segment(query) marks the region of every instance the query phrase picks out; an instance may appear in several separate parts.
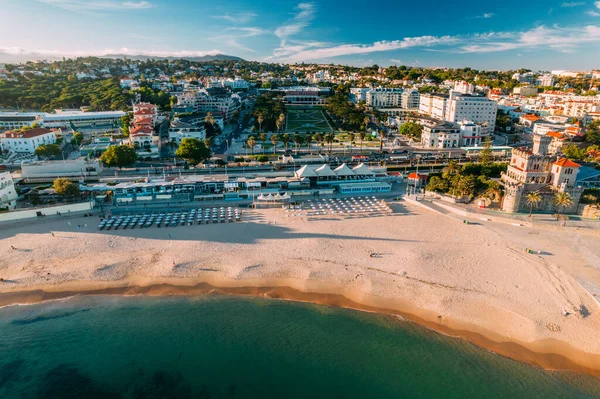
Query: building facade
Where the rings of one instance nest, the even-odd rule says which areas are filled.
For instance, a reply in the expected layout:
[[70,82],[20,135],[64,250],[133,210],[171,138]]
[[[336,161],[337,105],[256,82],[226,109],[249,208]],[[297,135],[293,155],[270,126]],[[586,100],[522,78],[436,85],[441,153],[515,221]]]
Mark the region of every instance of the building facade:
[[580,166],[566,158],[562,158],[551,152],[552,136],[534,135],[534,145],[532,150],[525,148],[513,149],[510,163],[507,172],[501,176],[505,186],[505,194],[502,206],[503,210],[513,213],[529,211],[531,205],[527,203],[527,195],[532,192],[538,192],[542,198],[542,202],[535,209],[542,212],[554,212],[556,208],[553,201],[556,193],[563,192],[568,193],[573,201],[573,205],[561,211],[568,213],[576,212],[583,191],[581,187],[576,186],[577,176]]
[[40,145],[56,144],[57,134],[61,132],[44,128],[35,128],[24,131],[18,131],[6,132],[0,135],[0,146],[3,151],[33,154]]

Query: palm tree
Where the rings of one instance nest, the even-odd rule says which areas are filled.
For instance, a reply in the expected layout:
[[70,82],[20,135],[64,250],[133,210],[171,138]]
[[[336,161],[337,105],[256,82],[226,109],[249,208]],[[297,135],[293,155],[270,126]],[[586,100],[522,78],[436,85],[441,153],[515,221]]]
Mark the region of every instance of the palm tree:
[[379,130],[378,133],[378,137],[380,141],[380,154],[384,153],[383,152],[383,143],[386,136],[386,134],[385,130]]
[[256,140],[254,136],[250,136],[247,140],[247,144],[249,148],[250,147],[252,155],[254,155],[254,147],[256,144]]
[[275,155],[276,153],[277,146],[279,139],[279,135],[277,134],[272,134],[270,140],[273,145],[273,149]]
[[349,133],[348,134],[348,138],[350,141],[350,154],[352,154],[353,150],[352,146],[355,139],[355,133],[351,132]]
[[278,118],[276,122],[278,130],[279,128],[280,132],[282,132],[284,127],[285,127],[285,123],[286,119],[284,114],[282,113],[281,113]]
[[332,146],[335,136],[336,135],[332,132],[331,132],[327,134],[325,140],[326,138],[326,142],[329,143],[329,154],[331,154],[332,150]]
[[560,192],[556,194],[555,194],[553,203],[557,206],[557,213],[556,217],[558,221],[559,220],[563,209],[570,207],[574,204],[572,197],[569,193],[565,192]]
[[446,173],[451,176],[455,175],[459,170],[459,166],[457,161],[455,160],[450,160],[448,163],[448,164],[443,170],[444,173]]
[[284,144],[285,148],[286,153],[288,149],[288,143],[290,142],[291,138],[290,134],[288,133],[287,133],[283,135],[281,140]]
[[319,148],[319,155],[321,152],[321,146],[324,139],[323,134],[321,133],[317,133],[312,137],[314,141],[318,144]]
[[209,123],[214,126],[215,122],[215,118],[213,117],[211,112],[207,112],[207,113],[204,120],[205,122]]
[[267,139],[267,134],[265,133],[261,133],[259,136],[260,141],[264,143],[266,143]]
[[211,137],[207,137],[204,141],[204,143],[206,147],[206,148],[210,149],[212,145],[212,139]]
[[363,123],[365,127],[365,131],[367,130],[368,126],[368,125],[371,121],[371,119],[367,116],[366,115],[363,121]]
[[302,136],[300,134],[296,133],[293,138],[295,144],[296,150],[296,154],[298,154],[299,146],[301,146],[303,142],[304,141]]
[[261,115],[263,114],[259,114],[257,117],[257,121],[259,124],[259,132],[262,133],[262,123],[264,120],[263,116]]
[[313,140],[313,138],[311,134],[309,133],[305,135],[304,139],[307,146],[308,151],[310,152],[310,145]]
[[534,192],[531,192],[526,195],[527,203],[530,207],[530,212],[529,217],[532,217],[532,215],[534,207],[537,207],[542,200],[542,198],[538,190]]
[[363,153],[363,141],[365,140],[366,136],[366,132],[362,131],[360,132],[359,133],[360,144],[361,152],[360,150],[362,156]]

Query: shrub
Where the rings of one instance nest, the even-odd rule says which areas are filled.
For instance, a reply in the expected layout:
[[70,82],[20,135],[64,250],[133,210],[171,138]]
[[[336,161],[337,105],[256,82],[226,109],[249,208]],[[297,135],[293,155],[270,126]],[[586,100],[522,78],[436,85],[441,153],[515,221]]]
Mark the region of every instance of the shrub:
[[261,163],[268,162],[268,156],[264,155],[261,155],[256,158],[256,160],[259,162],[263,162]]

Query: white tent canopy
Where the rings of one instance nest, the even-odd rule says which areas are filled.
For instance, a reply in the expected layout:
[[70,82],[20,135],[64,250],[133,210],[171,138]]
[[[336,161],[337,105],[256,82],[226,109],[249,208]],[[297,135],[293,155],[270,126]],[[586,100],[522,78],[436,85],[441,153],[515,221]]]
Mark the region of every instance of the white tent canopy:
[[352,170],[356,175],[365,176],[372,176],[375,174],[363,163],[361,163],[352,169]]
[[295,172],[295,176],[298,177],[318,177],[317,173],[313,170],[315,169],[309,165],[306,165],[302,167],[302,168]]
[[348,164],[344,163],[338,167],[334,170],[334,173],[338,176],[353,176],[356,174],[346,165]]
[[318,167],[315,171],[316,174],[320,177],[336,177],[337,175],[331,169],[327,164],[323,164],[322,166]]

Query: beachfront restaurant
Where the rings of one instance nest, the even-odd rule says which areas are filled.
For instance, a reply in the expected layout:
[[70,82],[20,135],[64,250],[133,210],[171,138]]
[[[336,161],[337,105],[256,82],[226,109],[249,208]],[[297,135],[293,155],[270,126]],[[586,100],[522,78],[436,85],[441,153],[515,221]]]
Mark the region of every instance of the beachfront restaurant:
[[356,182],[352,183],[343,183],[338,185],[338,189],[341,194],[350,194],[357,195],[355,194],[376,193],[387,193],[391,192],[391,185],[387,183],[383,182]]

